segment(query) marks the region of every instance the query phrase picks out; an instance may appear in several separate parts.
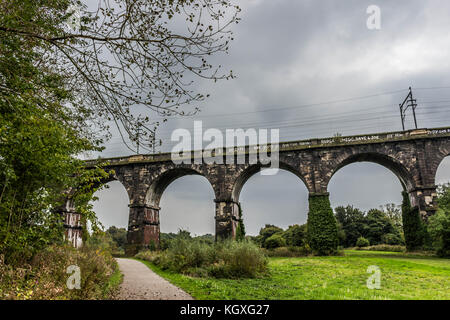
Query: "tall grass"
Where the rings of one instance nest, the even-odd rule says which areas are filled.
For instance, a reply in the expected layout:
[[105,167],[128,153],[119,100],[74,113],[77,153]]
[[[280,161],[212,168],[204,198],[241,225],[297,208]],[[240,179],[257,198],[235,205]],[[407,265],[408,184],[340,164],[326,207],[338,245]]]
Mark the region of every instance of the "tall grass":
[[[109,250],[103,250],[97,247],[86,246],[78,250],[68,246],[51,246],[37,253],[29,263],[23,264],[20,267],[4,264],[0,256],[0,299],[23,300],[59,300],[90,299],[110,299],[120,283],[121,278],[116,261],[112,257]],[[67,281],[71,274],[66,272],[71,265],[79,266],[80,270],[80,289],[68,289]]]
[[252,278],[260,276],[267,273],[267,258],[261,249],[253,243],[245,241],[227,241],[211,244],[190,239],[175,239],[167,250],[157,252],[153,251],[142,251],[134,257],[149,261],[165,270],[196,276],[224,278]]

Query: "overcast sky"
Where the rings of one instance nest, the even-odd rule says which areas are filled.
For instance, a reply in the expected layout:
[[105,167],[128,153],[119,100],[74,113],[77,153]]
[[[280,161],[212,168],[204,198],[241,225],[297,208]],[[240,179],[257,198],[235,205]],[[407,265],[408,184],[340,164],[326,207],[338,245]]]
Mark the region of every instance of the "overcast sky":
[[[246,0],[242,5],[241,22],[234,27],[235,39],[228,55],[213,57],[215,62],[233,70],[238,79],[215,83],[197,80],[196,85],[212,96],[201,104],[202,112],[197,116],[183,119],[173,118],[160,127],[158,135],[164,141],[160,151],[169,151],[172,146],[170,135],[175,128],[193,130],[193,120],[203,120],[203,128],[279,128],[282,141],[332,136],[337,132],[347,135],[401,130],[398,105],[405,97],[410,85],[418,102],[417,115],[419,127],[435,127],[450,126],[450,32],[450,3],[445,0],[424,1],[302,0]],[[291,224],[307,222],[307,191],[300,179],[291,173],[281,171],[275,176],[254,175],[244,186],[240,198],[248,234],[256,234],[264,224],[271,223],[285,228]],[[214,233],[214,197],[212,189],[204,177],[197,176],[185,176],[172,183],[166,190],[161,201],[161,232],[175,232],[182,227],[196,234]],[[331,180],[329,189],[332,206],[352,204],[360,209],[367,210],[388,203],[401,204],[401,186],[394,174],[380,165],[369,163],[356,163],[343,168]],[[94,204],[96,212],[105,226],[127,227],[128,221],[127,194],[119,182],[114,182],[108,190],[97,192],[100,200]],[[377,5],[381,10],[381,30],[368,30],[366,23],[369,16],[366,12],[368,5]],[[131,154],[121,143],[119,136],[114,136],[101,156],[107,157]],[[448,157],[439,169],[436,183],[450,182],[450,161]],[[407,127],[412,128],[412,119],[409,115]]]

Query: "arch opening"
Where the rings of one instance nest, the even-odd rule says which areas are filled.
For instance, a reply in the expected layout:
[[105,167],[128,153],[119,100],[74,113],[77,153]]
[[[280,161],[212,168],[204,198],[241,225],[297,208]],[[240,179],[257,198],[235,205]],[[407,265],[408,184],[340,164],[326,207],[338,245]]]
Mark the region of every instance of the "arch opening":
[[105,230],[112,226],[128,229],[129,211],[129,196],[126,189],[120,181],[116,180],[112,180],[105,183],[105,187],[95,192],[94,196],[98,198],[97,202],[92,200],[93,210],[96,214],[97,218],[105,228]]
[[175,168],[165,172],[154,181],[150,187],[147,193],[146,198],[146,204],[155,207],[159,207],[160,201],[163,194],[166,189],[171,183],[180,178],[185,176],[198,175],[202,174],[193,169],[187,168]]
[[360,154],[353,155],[343,160],[339,164],[333,172],[329,180],[330,181],[335,174],[343,168],[354,163],[362,162],[369,163],[377,164],[387,169],[397,177],[401,184],[403,190],[407,191],[413,187],[412,178],[404,166],[388,156],[376,153],[362,153]]
[[384,205],[391,204],[400,205],[402,202],[402,193],[405,189],[406,182],[398,177],[399,176],[387,168],[383,165],[370,161],[362,162],[358,161],[349,163],[340,167],[333,176],[328,185],[328,190],[330,193],[330,202],[333,209],[339,206],[344,206],[351,205],[363,211],[367,211],[371,209],[378,209]]
[[[250,178],[264,170],[266,170],[266,167],[260,164],[256,164],[249,167],[242,172],[234,184],[232,192],[232,201],[239,202],[241,192],[243,187]],[[279,170],[276,176],[280,172],[288,172],[298,177],[302,182],[306,189],[307,185],[303,176],[300,175],[295,169],[288,165],[284,163],[280,162],[279,165]]]
[[450,155],[447,155],[440,163],[436,171],[435,178],[435,184],[438,185],[446,184],[450,183]]
[[192,236],[206,235],[214,235],[215,231],[215,223],[214,214],[215,210],[214,197],[214,192],[210,183],[204,176],[197,174],[187,174],[180,176],[170,176],[170,180],[165,180],[155,191],[160,192],[165,191],[158,195],[158,204],[161,208],[159,212],[160,220],[160,229],[161,233],[176,233],[180,230],[185,230],[190,232]]
[[256,174],[262,169],[260,168],[250,168],[237,183],[239,183],[233,194],[235,201],[240,201],[242,210],[242,217],[246,230],[246,234],[254,236],[259,234],[260,229],[269,224],[285,229],[294,224],[302,225],[307,222],[308,206],[308,191],[306,185],[299,180],[299,176],[291,171],[293,170],[280,169],[276,175],[260,175]]

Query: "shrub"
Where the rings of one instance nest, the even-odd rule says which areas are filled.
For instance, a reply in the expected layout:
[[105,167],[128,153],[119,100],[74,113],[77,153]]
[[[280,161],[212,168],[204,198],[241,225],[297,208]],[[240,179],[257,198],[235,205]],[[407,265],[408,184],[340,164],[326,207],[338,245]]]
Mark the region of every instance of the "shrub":
[[398,252],[404,252],[406,251],[406,247],[405,246],[395,245],[380,244],[378,245],[369,246],[363,247],[359,247],[355,248],[358,250],[375,251],[379,251]]
[[[108,250],[104,250],[86,245],[82,248],[78,250],[68,246],[51,246],[37,253],[29,264],[25,264],[18,268],[3,264],[0,257],[0,299],[31,299],[35,300],[40,299],[50,300],[97,299],[103,299],[110,298],[119,285],[120,281],[111,286],[109,282],[110,278],[118,271],[118,266]],[[75,265],[79,267],[81,272],[81,290],[68,290],[66,283],[70,274],[66,273],[67,269],[70,265]]]
[[264,228],[261,228],[261,229],[258,236],[256,238],[260,245],[260,246],[264,246],[264,243],[266,239],[270,237],[276,233],[280,233],[284,230],[276,226],[268,224],[266,224]]
[[369,240],[367,240],[367,239],[363,237],[360,237],[357,239],[356,246],[361,248],[362,247],[366,247],[370,245]]
[[266,255],[270,257],[299,257],[306,256],[310,254],[311,254],[311,250],[308,244],[304,244],[306,245],[300,246],[278,247],[278,248],[267,250],[265,250]]
[[337,252],[338,240],[338,236],[336,220],[331,209],[328,194],[322,194],[318,195],[309,195],[309,205],[310,211],[308,215],[307,229],[308,241],[311,248],[315,254],[324,255],[334,254]]
[[269,249],[271,249],[286,246],[286,241],[283,237],[281,233],[278,233],[274,234],[265,240],[263,247]]
[[307,242],[307,238],[306,237],[307,231],[306,224],[302,225],[301,226],[296,224],[296,225],[289,226],[287,230],[282,233],[283,238],[286,240],[286,244],[289,246],[298,246],[298,247],[302,246]]
[[238,242],[234,241],[229,241],[223,243],[218,251],[218,257],[219,262],[217,264],[213,264],[211,269],[208,270],[211,275],[216,277],[235,278],[253,278],[259,275],[267,272],[267,260],[260,248],[251,243],[243,241]]
[[196,276],[205,276],[220,277],[227,278],[256,277],[267,272],[267,260],[262,250],[256,245],[248,241],[227,241],[211,244],[191,239],[175,239],[167,250],[158,252],[144,251],[139,253],[134,257],[149,261],[165,270]]
[[401,234],[393,233],[388,233],[383,235],[382,234],[381,239],[383,244],[394,245],[402,245],[403,243],[403,241],[400,235]]

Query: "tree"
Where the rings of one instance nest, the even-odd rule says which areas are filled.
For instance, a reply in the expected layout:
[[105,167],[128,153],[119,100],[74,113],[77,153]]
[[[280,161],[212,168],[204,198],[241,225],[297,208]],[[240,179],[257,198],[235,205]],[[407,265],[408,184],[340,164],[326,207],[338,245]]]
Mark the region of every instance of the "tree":
[[342,234],[341,235],[343,243],[340,244],[346,247],[351,247],[355,246],[358,238],[366,235],[367,231],[367,220],[364,213],[360,210],[350,205],[346,207],[338,206],[335,210],[335,216],[337,221],[341,226],[342,230],[346,236],[344,240]]
[[423,247],[426,235],[425,233],[426,231],[425,227],[420,216],[418,207],[412,207],[410,201],[408,193],[403,190],[402,217],[406,247],[408,251],[412,251],[420,249]]
[[302,246],[307,243],[307,231],[306,224],[302,225],[301,226],[296,224],[296,225],[289,226],[287,230],[282,233],[283,238],[286,240],[286,244],[289,246]]
[[402,230],[403,225],[402,222],[402,217],[401,206],[395,205],[394,203],[390,203],[380,207],[380,210],[384,212],[387,217],[393,224],[398,230]]
[[439,208],[436,214],[429,218],[428,229],[433,246],[439,256],[446,257],[450,257],[450,184],[446,184],[439,187],[438,192],[438,198],[437,200]]
[[[160,121],[139,115],[135,110],[137,106],[144,107],[158,114],[164,122],[171,115],[183,115],[198,111],[195,106],[186,112],[178,107],[203,100],[207,95],[192,89],[193,80],[198,78],[212,80],[229,79],[233,77],[232,72],[224,73],[209,61],[214,54],[227,52],[233,37],[230,26],[239,22],[238,14],[241,9],[229,1],[195,0],[156,1],[140,0],[98,0],[97,6],[91,8],[77,0],[9,0],[0,2],[0,36],[5,42],[18,41],[22,44],[17,49],[33,47],[33,61],[43,78],[48,74],[58,75],[63,87],[73,94],[73,99],[66,104],[75,114],[86,113],[97,128],[109,129],[104,120],[111,121],[117,128],[125,142],[124,132],[137,143],[138,138],[148,145]],[[14,72],[18,78],[26,81],[28,73]],[[0,90],[15,90],[2,82]],[[21,91],[15,91],[21,98],[25,97]],[[75,19],[77,24],[67,23]],[[41,95],[42,101],[47,97]]]
[[[383,236],[390,234],[394,235],[401,242],[401,237],[397,230],[391,221],[384,212],[376,209],[372,209],[368,211],[366,216],[367,222],[367,229],[366,236],[372,245],[381,244],[384,240]],[[393,239],[391,235],[388,240],[395,243],[395,239]]]
[[[136,131],[141,130],[140,140],[153,133],[158,122],[138,114],[134,107],[146,107],[166,120],[171,115],[186,114],[179,106],[203,100],[206,96],[191,89],[190,85],[195,78],[217,80],[232,77],[232,73],[223,73],[207,61],[216,53],[226,52],[232,39],[231,24],[239,21],[237,14],[240,9],[227,1],[191,0],[157,1],[135,0],[99,1],[95,12],[77,0],[0,0],[0,250],[7,262],[30,258],[37,250],[60,240],[63,231],[61,217],[53,214],[63,203],[63,192],[69,192],[84,220],[88,219],[95,224],[96,219],[89,202],[102,180],[110,174],[99,168],[87,171],[79,156],[85,152],[102,150],[103,139],[109,135],[109,121],[136,142]],[[81,16],[79,26],[74,29],[66,28],[66,22],[77,15],[77,5]],[[181,24],[188,28],[184,31],[176,32]]]
[[[72,109],[63,107],[65,103],[73,98],[73,93],[65,89],[65,78],[52,70],[41,71],[46,66],[39,64],[41,52],[33,42],[25,41],[20,37],[8,36],[2,32],[0,38],[0,218],[0,249],[8,263],[29,258],[38,250],[61,239],[63,230],[60,217],[55,215],[53,211],[61,205],[62,191],[81,183],[89,182],[90,173],[84,171],[84,165],[76,156],[82,152],[99,149],[96,139],[92,139],[85,125],[87,114],[81,111],[75,117]],[[8,11],[0,11],[0,25],[6,25],[12,18],[8,16],[15,13]],[[2,8],[11,2],[1,1]],[[79,192],[76,196],[77,200],[83,196]],[[29,15],[20,18],[26,19]]]
[[264,246],[265,240],[273,235],[277,233],[282,233],[283,231],[283,229],[273,225],[267,224],[266,223],[265,227],[260,229],[259,235],[257,238],[257,239],[261,246]]
[[[335,215],[338,222],[338,231],[340,242],[340,244],[346,247],[354,247],[359,237],[363,237],[369,240],[372,245],[390,242],[387,244],[402,244],[403,242],[401,230],[394,225],[396,218],[391,218],[383,211],[376,209],[371,209],[366,213],[350,205],[346,207],[337,207],[335,210]],[[390,210],[393,208],[389,205]]]
[[111,227],[107,229],[106,233],[108,233],[111,237],[113,241],[114,241],[118,248],[124,248],[124,247],[127,242],[127,230],[124,228],[118,228],[114,226],[111,226]]
[[241,206],[242,205],[238,204],[239,212],[239,219],[236,231],[236,240],[241,241],[245,239],[246,231],[245,232],[245,227],[242,216],[242,211]]
[[281,233],[276,233],[264,240],[263,247],[268,249],[272,249],[280,247],[286,246],[286,241],[283,237]]

